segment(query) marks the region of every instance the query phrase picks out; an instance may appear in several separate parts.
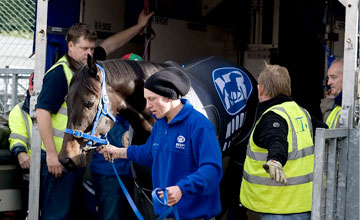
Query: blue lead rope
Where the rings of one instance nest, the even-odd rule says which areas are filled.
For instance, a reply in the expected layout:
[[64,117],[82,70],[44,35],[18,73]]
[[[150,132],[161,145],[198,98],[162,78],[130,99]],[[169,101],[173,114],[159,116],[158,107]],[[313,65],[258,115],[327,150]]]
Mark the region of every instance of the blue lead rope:
[[[165,206],[169,207],[156,219],[158,220],[162,220],[168,216],[169,214],[173,212],[176,220],[180,220],[179,214],[176,205],[172,206],[168,206],[168,200],[167,191],[168,190],[164,189],[157,188],[152,191],[153,204],[155,208],[156,205]],[[163,191],[163,199],[160,199],[158,195],[159,190],[160,191]]]
[[[71,134],[76,137],[81,137],[89,140],[87,144],[90,146],[96,143],[107,144],[107,140],[102,138],[95,137],[95,132],[97,127],[97,123],[98,123],[101,116],[107,116],[111,118],[115,123],[116,118],[110,113],[107,104],[109,103],[109,99],[106,90],[106,76],[105,71],[102,66],[97,64],[97,67],[101,70],[102,76],[102,84],[101,95],[98,108],[90,135],[79,131],[66,128],[64,132]],[[116,169],[114,161],[112,165],[114,171],[117,179],[129,203],[135,214],[139,220],[144,220],[144,219],[134,203],[132,199],[125,186],[121,180]],[[168,206],[167,190],[163,190],[164,192],[164,197],[162,201],[159,197],[158,199],[157,192],[162,189],[155,189],[152,193],[154,203],[157,202],[157,205]],[[167,208],[160,216],[157,220],[162,220],[168,216],[172,212],[174,212],[175,218],[176,220],[180,220],[178,212],[176,206],[172,206]]]
[[[158,188],[157,188],[152,191],[152,194],[154,206],[156,205],[167,206],[169,207],[159,216],[156,220],[162,220],[168,216],[169,214],[173,212],[176,220],[180,220],[179,214],[176,205],[172,206],[168,206],[168,201],[167,192],[166,188],[165,190]],[[144,220],[144,219],[134,203],[132,199],[125,186],[121,180],[116,169],[115,164],[113,161],[112,166],[114,171],[116,175],[116,177],[128,201],[135,214],[139,220]],[[158,196],[158,191],[163,191],[164,198],[162,199],[161,200]]]
[[116,169],[115,164],[113,161],[112,166],[114,171],[116,175],[118,181],[128,201],[135,214],[138,218],[140,220],[144,220],[144,219],[137,208],[132,199],[125,186],[121,180]]

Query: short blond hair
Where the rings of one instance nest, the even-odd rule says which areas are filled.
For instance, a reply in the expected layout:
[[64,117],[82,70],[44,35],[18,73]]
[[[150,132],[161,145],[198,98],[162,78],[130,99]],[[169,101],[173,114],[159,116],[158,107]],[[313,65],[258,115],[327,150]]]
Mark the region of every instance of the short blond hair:
[[264,92],[264,93],[272,98],[276,97],[282,94],[289,96],[291,96],[291,80],[287,68],[277,65],[268,65],[266,62],[265,65],[258,78],[258,84],[262,86],[263,86]]

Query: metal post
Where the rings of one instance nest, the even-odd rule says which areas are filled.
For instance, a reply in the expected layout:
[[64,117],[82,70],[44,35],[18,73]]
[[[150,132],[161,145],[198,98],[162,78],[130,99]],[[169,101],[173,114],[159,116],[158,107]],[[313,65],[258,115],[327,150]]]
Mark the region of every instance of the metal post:
[[315,141],[315,149],[314,156],[315,154],[314,162],[315,160],[314,167],[313,184],[312,209],[311,220],[318,220],[322,219],[320,215],[324,212],[323,211],[321,207],[322,192],[323,176],[324,167],[325,151],[325,129],[318,129],[316,130]]
[[342,112],[340,118],[340,123],[341,127],[354,128],[354,113],[356,109],[354,108],[355,98],[355,92],[357,88],[357,78],[356,73],[357,61],[358,39],[358,12],[359,10],[358,6],[359,0],[348,0],[339,2],[343,3],[346,9],[345,28],[344,58],[343,77],[343,84],[342,107]]
[[330,141],[329,139],[328,153],[327,162],[326,189],[327,187],[326,194],[326,219],[334,219],[334,209],[335,205],[334,204],[336,201],[336,197],[335,193],[336,187],[336,165],[337,159],[336,157],[337,139],[331,139]]
[[360,164],[359,165],[360,155],[359,149],[360,135],[360,128],[350,129],[349,140],[349,151],[347,159],[348,163],[347,175],[346,200],[346,208],[344,212],[345,216],[345,219],[359,219],[360,215],[360,210],[359,206],[360,202],[359,184],[360,168],[359,170]]
[[[338,199],[334,201],[336,197],[339,193],[345,194],[342,190],[347,183],[343,181],[341,172],[346,163],[342,166],[344,162],[342,156],[346,156],[347,152],[347,140],[349,129],[345,128],[339,128],[337,129],[316,129],[315,141],[313,185],[312,207],[311,220],[321,220],[344,219],[343,216],[338,217],[338,213],[336,208],[340,205]],[[339,175],[341,180],[340,182],[336,179],[337,171],[337,166],[339,166]],[[338,146],[342,146],[342,152],[338,157],[337,152]],[[330,139],[330,144],[326,146],[326,139]],[[342,199],[341,203],[345,203]]]
[[41,140],[36,120],[35,105],[37,97],[40,92],[42,85],[42,79],[44,74],[46,61],[47,25],[48,4],[48,0],[37,0],[37,10],[36,31],[35,52],[36,54],[34,74],[34,94],[30,100],[30,115],[33,120],[32,135],[31,143],[32,149],[31,154],[30,176],[29,195],[29,211],[28,220],[39,220],[39,205],[40,183],[40,175],[41,153]]
[[11,74],[7,74],[4,79],[5,83],[4,91],[3,102],[3,108],[4,114],[7,110],[8,112],[8,91],[9,79],[9,75]]
[[18,73],[13,73],[12,76],[12,86],[11,103],[11,108],[12,110],[17,103],[17,96],[18,80]]
[[353,162],[348,163],[348,157],[349,141],[349,137],[344,138],[340,139],[339,140],[337,144],[337,154],[338,154],[336,162],[338,165],[337,188],[336,195],[336,207],[334,219],[338,220],[349,219],[345,217],[346,215],[346,205],[347,197],[346,199],[347,183],[347,175],[348,164],[352,163]]

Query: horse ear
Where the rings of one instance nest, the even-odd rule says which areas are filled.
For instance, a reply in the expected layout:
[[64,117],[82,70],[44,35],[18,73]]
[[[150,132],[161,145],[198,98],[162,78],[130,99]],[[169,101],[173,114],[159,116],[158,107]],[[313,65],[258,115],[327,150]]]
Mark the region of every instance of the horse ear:
[[97,73],[97,68],[95,60],[88,54],[87,61],[87,65],[89,69],[89,73],[91,77],[96,77]]

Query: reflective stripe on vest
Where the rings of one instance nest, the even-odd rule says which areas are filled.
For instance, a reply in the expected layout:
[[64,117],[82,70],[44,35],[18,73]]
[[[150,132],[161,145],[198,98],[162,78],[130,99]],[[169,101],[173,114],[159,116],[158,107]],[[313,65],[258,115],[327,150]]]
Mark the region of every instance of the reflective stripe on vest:
[[[64,133],[67,123],[67,106],[65,101],[64,101],[56,114],[51,114],[51,118],[52,122],[54,142],[58,153],[60,152],[62,145]],[[70,68],[67,60],[65,56],[62,57],[62,58],[58,60],[58,62],[53,65],[46,73],[46,74],[58,66],[62,64],[64,72],[67,80],[67,85],[69,86],[73,74]],[[46,149],[43,143],[42,144],[42,149],[46,151]]]
[[[288,152],[288,160],[293,160],[305,157],[313,154],[314,152],[314,146],[309,147],[299,150],[298,151],[297,141],[297,137],[294,126],[291,120],[289,120],[291,128],[292,134],[291,132],[292,138],[291,137],[292,141],[293,150],[290,152]],[[247,147],[247,156],[248,156],[253,159],[259,161],[266,161],[267,159],[267,153],[259,152],[255,152],[251,151],[250,147]],[[275,107],[270,110],[277,110],[283,112],[289,119],[290,117],[283,108],[279,107]],[[308,122],[312,122],[308,114],[305,110],[300,107],[300,108],[304,113]],[[312,131],[313,133],[312,125],[313,124],[309,123],[309,130],[312,138]],[[269,111],[265,111],[263,115],[267,112]]]
[[28,141],[28,138],[22,135],[15,133],[11,132],[13,133],[10,133],[9,138],[16,139],[18,139],[24,142],[25,143],[29,142]]
[[[251,182],[257,184],[272,186],[283,186],[283,184],[278,183],[272,180],[268,177],[266,177],[252,176],[247,173],[244,170],[243,177],[249,182]],[[307,183],[312,181],[313,179],[313,173],[312,173],[302,176],[293,177],[287,178],[287,186],[292,185],[297,185]]]
[[[28,122],[31,120],[29,115],[23,110],[22,109],[24,102],[22,102],[17,105],[14,108],[9,116],[17,118],[15,119],[18,123],[25,123],[25,125],[26,131],[21,131],[24,133],[26,132],[27,136],[21,135],[23,134],[16,133],[16,131],[12,131],[9,136],[9,139],[13,139],[15,141],[10,141],[10,149],[14,146],[19,144],[24,147],[27,148],[27,152],[30,156],[31,146],[31,127],[32,123]],[[20,117],[20,113],[23,120],[24,121],[19,121],[18,118]],[[21,142],[18,141],[20,140]]]
[[331,112],[326,120],[326,124],[327,124],[329,128],[333,129],[337,127],[338,123],[338,120],[342,110],[342,107],[337,105]]
[[[247,150],[247,154],[244,166],[243,179],[241,187],[240,198],[243,205],[251,210],[258,212],[278,214],[285,214],[306,212],[311,210],[311,202],[314,156],[314,147],[312,137],[312,129],[311,120],[308,112],[300,107],[294,102],[286,102],[279,105],[274,106],[265,111],[257,122],[251,134]],[[288,133],[287,140],[289,145],[288,150],[288,160],[284,167],[284,171],[288,182],[286,185],[276,183],[275,181],[270,179],[269,174],[263,169],[262,165],[266,162],[268,153],[267,149],[256,146],[253,139],[254,130],[263,116],[263,115],[270,111],[276,113],[286,120],[288,127]]]

